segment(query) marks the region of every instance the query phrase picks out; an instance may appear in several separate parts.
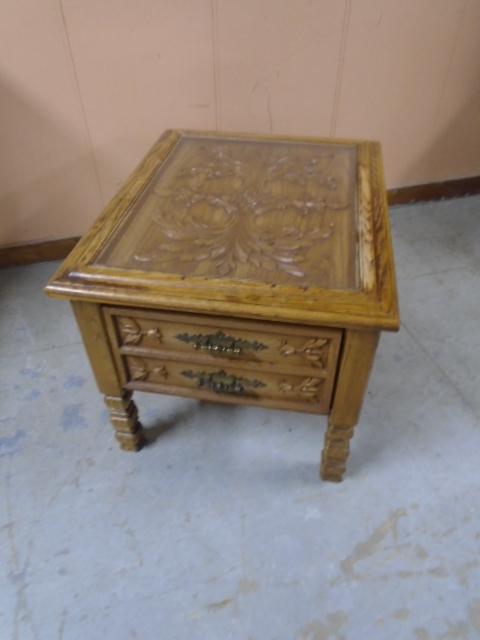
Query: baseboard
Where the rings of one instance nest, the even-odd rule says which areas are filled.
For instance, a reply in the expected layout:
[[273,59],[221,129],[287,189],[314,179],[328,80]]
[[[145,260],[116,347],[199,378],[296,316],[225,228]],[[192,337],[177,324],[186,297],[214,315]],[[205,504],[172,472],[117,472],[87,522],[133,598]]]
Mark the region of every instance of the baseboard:
[[59,260],[64,259],[74,247],[80,238],[77,237],[41,242],[36,242],[0,247],[0,267],[16,266],[48,261]]
[[394,189],[388,190],[388,201],[390,206],[409,204],[468,196],[480,193],[480,176],[474,176],[472,177],[415,185]]
[[[461,197],[471,195],[480,194],[480,176],[416,185],[388,190],[388,201],[391,206]],[[64,259],[70,252],[78,241],[78,237],[67,238],[44,242],[38,242],[0,247],[0,267],[23,265],[39,262],[58,260]]]

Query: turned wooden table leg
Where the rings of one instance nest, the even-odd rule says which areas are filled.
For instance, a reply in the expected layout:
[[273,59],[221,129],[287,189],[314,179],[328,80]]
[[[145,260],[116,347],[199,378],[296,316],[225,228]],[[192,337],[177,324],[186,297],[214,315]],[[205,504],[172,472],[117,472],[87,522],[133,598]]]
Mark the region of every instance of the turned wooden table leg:
[[141,449],[144,443],[144,439],[141,425],[138,419],[137,407],[131,398],[132,393],[126,390],[122,396],[105,396],[105,402],[108,408],[111,422],[115,430],[115,436],[121,448],[127,451],[137,451]]
[[334,396],[326,433],[324,447],[321,460],[320,475],[323,480],[336,481],[341,481],[344,474],[349,453],[349,444],[354,432],[354,428],[358,420],[367,386],[369,376],[373,363],[380,332],[374,331],[362,331],[346,330]]
[[336,481],[341,481],[346,469],[346,465],[349,454],[349,444],[352,437],[355,425],[341,425],[332,423],[329,418],[327,430],[325,436],[324,448],[322,452],[320,473],[323,480]]
[[99,390],[104,394],[116,438],[122,449],[129,451],[137,451],[142,448],[144,441],[141,424],[138,420],[136,406],[132,399],[132,393],[123,388],[110,347],[101,307],[95,303],[77,302],[72,302],[73,309]]

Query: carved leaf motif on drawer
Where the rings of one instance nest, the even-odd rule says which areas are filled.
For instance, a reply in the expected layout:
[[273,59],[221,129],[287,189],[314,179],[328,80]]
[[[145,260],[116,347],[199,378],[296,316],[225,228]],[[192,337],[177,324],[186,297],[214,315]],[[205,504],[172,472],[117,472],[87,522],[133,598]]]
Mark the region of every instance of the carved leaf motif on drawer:
[[306,378],[300,384],[295,385],[285,379],[279,383],[279,390],[286,393],[295,393],[295,394],[306,398],[310,400],[315,400],[320,388],[321,380],[317,378]]
[[162,342],[162,335],[161,330],[157,327],[144,330],[140,326],[136,321],[130,318],[119,318],[118,322],[123,345],[136,345],[140,343],[144,337],[148,336],[156,340],[160,343]]
[[141,360],[137,360],[133,361],[130,361],[129,366],[130,374],[132,381],[147,381],[151,374],[152,374],[165,380],[168,378],[168,372],[165,366],[156,366],[150,367],[145,361]]
[[300,355],[304,357],[315,367],[325,368],[326,364],[327,351],[328,351],[327,347],[329,340],[325,338],[311,338],[304,343],[301,347],[295,347],[288,344],[288,341],[284,341],[280,350],[280,354],[285,357],[293,355]]

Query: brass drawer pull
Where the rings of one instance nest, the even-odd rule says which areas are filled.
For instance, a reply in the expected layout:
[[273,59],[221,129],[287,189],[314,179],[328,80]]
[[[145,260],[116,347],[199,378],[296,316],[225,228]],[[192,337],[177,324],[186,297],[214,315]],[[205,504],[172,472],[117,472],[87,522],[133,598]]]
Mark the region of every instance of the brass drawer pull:
[[204,371],[199,372],[195,372],[191,370],[182,371],[182,375],[190,379],[197,380],[197,386],[200,388],[206,388],[217,393],[224,393],[238,395],[245,395],[247,391],[246,387],[258,388],[265,387],[265,383],[255,379],[251,380],[246,378],[228,374],[223,370],[216,372],[208,373]]
[[255,340],[251,341],[235,338],[224,333],[220,330],[213,334],[193,334],[183,333],[176,336],[177,339],[186,343],[191,343],[195,349],[205,350],[213,353],[213,355],[229,354],[238,355],[247,350],[257,351],[267,349],[266,345]]

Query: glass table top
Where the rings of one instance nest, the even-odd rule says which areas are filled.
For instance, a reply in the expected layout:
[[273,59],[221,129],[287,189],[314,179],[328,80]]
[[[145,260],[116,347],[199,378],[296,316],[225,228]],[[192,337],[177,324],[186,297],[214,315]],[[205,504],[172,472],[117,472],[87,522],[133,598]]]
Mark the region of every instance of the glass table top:
[[96,263],[106,266],[190,277],[224,278],[273,284],[289,284],[311,287],[358,290],[359,284],[357,189],[357,153],[355,145],[295,142],[183,135],[152,179],[145,192],[119,228],[113,233],[96,259]]

